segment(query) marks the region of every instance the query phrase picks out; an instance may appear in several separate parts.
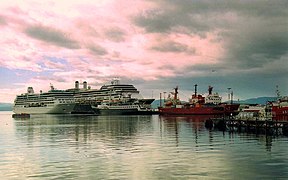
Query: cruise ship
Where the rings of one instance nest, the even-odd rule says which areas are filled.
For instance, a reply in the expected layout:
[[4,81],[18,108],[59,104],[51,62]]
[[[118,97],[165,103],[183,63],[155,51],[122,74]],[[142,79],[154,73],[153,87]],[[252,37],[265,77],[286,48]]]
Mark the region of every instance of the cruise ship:
[[28,92],[20,95],[17,95],[15,101],[14,100],[13,112],[16,114],[58,114],[71,113],[75,106],[74,93],[72,92],[67,91],[63,90],[57,90],[52,86],[54,85],[50,85],[51,90],[43,93],[40,90],[40,93],[34,93],[33,87],[28,87],[27,91]]
[[[92,89],[88,85],[86,81],[83,82],[83,88],[80,88],[79,81],[75,81],[75,88],[67,90],[76,93],[74,94],[76,105],[74,113],[86,113],[92,110],[97,113],[99,113],[99,108],[104,106],[100,106],[105,104],[110,106],[110,105],[117,106],[122,108],[121,113],[125,113],[123,109],[123,105],[133,105],[137,104],[142,111],[146,110],[150,112],[151,108],[151,104],[155,99],[147,99],[143,98],[139,91],[131,84],[121,84],[119,78],[114,78],[110,84],[104,85],[99,89]],[[112,113],[116,112],[112,107]]]

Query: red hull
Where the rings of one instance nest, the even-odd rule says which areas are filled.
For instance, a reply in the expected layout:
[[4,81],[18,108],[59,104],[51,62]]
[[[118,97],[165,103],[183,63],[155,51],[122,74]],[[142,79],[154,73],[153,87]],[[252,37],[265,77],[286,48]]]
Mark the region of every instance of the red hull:
[[287,106],[283,107],[276,106],[272,106],[272,114],[273,120],[284,121],[284,120],[287,121],[288,119],[288,108]]
[[238,112],[239,104],[234,104],[230,105],[221,105],[213,107],[206,106],[198,107],[183,107],[179,108],[173,107],[160,107],[159,109],[159,113],[163,115],[232,115],[230,114],[234,115],[238,114]]

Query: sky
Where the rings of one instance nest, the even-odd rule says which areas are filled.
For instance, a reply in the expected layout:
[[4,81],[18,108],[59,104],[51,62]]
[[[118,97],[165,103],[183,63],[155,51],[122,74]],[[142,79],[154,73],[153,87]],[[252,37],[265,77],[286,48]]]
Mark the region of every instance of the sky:
[[198,84],[198,92],[204,94],[210,84],[222,96],[223,100],[227,99],[228,87],[233,91],[234,99],[245,99],[264,96],[275,96],[276,85],[283,96],[288,94],[288,0],[242,0],[236,1],[224,0],[99,0],[0,0],[0,44],[0,102],[13,102],[17,94],[25,93],[28,86],[32,86],[36,92],[42,91],[48,91],[51,82],[57,89],[63,89],[74,88],[74,81],[87,81],[89,86],[96,89],[109,82],[115,77],[119,77],[122,83],[135,85],[144,98],[159,98],[159,93],[170,92],[178,85],[181,100],[187,100],[194,92],[194,84]]

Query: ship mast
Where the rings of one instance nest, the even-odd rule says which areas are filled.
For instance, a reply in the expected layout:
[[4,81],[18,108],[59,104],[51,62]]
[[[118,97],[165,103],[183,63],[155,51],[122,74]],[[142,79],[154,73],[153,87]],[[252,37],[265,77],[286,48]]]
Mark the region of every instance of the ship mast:
[[231,102],[229,103],[233,104],[233,91],[231,91]]
[[281,95],[279,90],[279,86],[277,84],[276,86],[276,95],[278,99],[281,99]]
[[178,94],[178,87],[177,85],[175,89],[174,100],[176,101],[178,97],[177,98]]
[[[162,93],[160,93],[160,107],[162,107]],[[165,105],[165,102],[164,103]]]

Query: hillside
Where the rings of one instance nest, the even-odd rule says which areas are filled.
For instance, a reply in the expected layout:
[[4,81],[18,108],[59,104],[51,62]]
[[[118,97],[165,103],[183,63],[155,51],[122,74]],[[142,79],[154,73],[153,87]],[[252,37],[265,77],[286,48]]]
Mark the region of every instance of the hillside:
[[259,97],[255,98],[252,98],[240,101],[234,101],[241,104],[260,104],[264,105],[265,104],[269,101],[276,101],[277,99],[277,97]]
[[13,107],[12,109],[13,104],[9,103],[0,103],[0,111],[12,111]]

